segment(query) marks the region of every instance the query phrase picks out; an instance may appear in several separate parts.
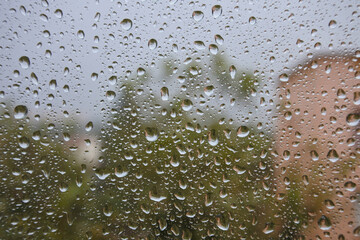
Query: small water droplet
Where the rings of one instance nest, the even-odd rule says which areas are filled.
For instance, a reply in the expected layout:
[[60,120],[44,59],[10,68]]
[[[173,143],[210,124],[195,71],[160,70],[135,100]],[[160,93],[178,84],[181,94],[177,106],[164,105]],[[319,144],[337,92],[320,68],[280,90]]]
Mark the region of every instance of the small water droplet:
[[212,129],[208,134],[208,141],[211,146],[216,146],[219,142],[216,130],[214,129]]
[[54,12],[55,16],[58,18],[62,18],[63,17],[63,13],[61,9],[56,9]]
[[110,90],[106,92],[106,97],[109,101],[113,100],[116,96],[116,93],[113,91]]
[[89,121],[85,126],[85,130],[88,132],[92,130],[93,128],[93,122]]
[[219,50],[217,46],[218,45],[212,44],[209,45],[209,50],[211,54],[216,55],[217,54]]
[[310,150],[310,155],[312,160],[315,161],[317,161],[319,158],[319,153],[318,155],[317,151],[313,150],[311,152]]

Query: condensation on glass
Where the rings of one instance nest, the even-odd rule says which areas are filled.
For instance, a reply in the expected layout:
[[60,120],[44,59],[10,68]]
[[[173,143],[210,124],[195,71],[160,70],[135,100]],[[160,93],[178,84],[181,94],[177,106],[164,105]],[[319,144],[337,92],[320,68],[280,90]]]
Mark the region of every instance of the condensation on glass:
[[172,0],[157,1],[103,0],[67,1],[53,0],[19,1],[2,0],[1,5],[0,50],[0,239],[277,239],[360,239],[359,136],[360,106],[360,3],[354,0],[306,1],[194,1]]

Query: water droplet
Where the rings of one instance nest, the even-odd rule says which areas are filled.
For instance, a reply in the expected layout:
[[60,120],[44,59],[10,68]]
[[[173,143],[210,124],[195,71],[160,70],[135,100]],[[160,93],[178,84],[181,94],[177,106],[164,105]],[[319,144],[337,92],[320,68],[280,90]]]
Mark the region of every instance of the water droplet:
[[150,200],[157,202],[160,202],[166,199],[166,196],[162,196],[161,194],[155,191],[149,191],[149,196]]
[[148,46],[150,50],[152,50],[156,49],[158,44],[157,42],[158,41],[154,39],[150,39],[148,43]]
[[215,41],[217,44],[222,45],[224,42],[224,38],[223,40],[222,36],[218,35],[215,35]]
[[23,56],[19,58],[19,62],[22,68],[25,69],[29,68],[30,66],[30,60],[27,56]]
[[193,105],[192,101],[188,99],[184,99],[186,100],[183,100],[181,106],[184,111],[190,111],[192,109]]
[[355,105],[360,105],[360,92],[354,92],[354,95],[353,100]]
[[220,229],[224,231],[227,231],[228,230],[230,225],[229,226],[229,221],[223,216],[219,217],[217,217],[216,220],[216,224],[218,227]]
[[159,136],[159,132],[157,128],[152,127],[149,127],[145,128],[145,136],[148,141],[153,142],[157,140]]
[[106,92],[106,96],[109,101],[113,100],[116,96],[116,93],[113,91],[110,90]]
[[161,90],[161,98],[163,101],[167,101],[169,98],[169,91],[167,87],[162,87]]
[[331,20],[328,25],[329,25],[330,28],[335,28],[337,24],[338,23],[334,20]]
[[208,86],[204,88],[204,91],[207,96],[211,96],[214,92],[214,86],[210,85],[212,86]]
[[54,79],[52,79],[49,83],[49,87],[51,90],[55,90],[57,86],[57,81]]
[[208,134],[208,141],[211,146],[216,146],[218,143],[219,142],[216,130],[214,129],[212,129]]
[[61,9],[56,9],[54,12],[55,16],[58,18],[62,18],[63,17],[63,13]]
[[18,142],[20,147],[24,149],[26,149],[30,146],[30,142],[28,138],[23,136],[24,137],[20,137],[19,142]]
[[77,33],[77,36],[81,39],[83,39],[85,37],[85,33],[81,30],[80,29]]
[[272,233],[274,230],[274,224],[272,223],[266,223],[264,230],[263,228],[263,233],[268,234]]
[[219,18],[217,17],[221,16],[222,12],[222,7],[219,5],[214,5],[212,8],[212,16],[215,18]]
[[145,69],[140,67],[140,68],[137,69],[137,76],[141,76],[145,75],[146,72]]
[[196,49],[201,50],[205,49],[205,45],[203,41],[195,41],[194,44]]
[[345,183],[344,186],[346,190],[352,192],[356,190],[356,184],[354,182],[350,181],[349,181]]
[[237,136],[242,138],[248,136],[250,132],[248,128],[249,127],[244,126],[240,126],[237,131]]
[[337,152],[335,151],[337,150],[332,149],[328,152],[327,157],[331,162],[335,162],[339,160],[339,156]]
[[312,150],[311,152],[310,150],[310,154],[311,158],[313,161],[317,161],[319,158],[319,154],[314,150]]
[[115,85],[117,82],[117,76],[111,76],[108,80],[109,84],[111,85]]
[[128,175],[129,171],[127,168],[127,167],[119,165],[119,166],[115,168],[115,176],[119,178],[122,178]]
[[352,114],[348,114],[346,118],[346,121],[349,126],[357,126],[360,120],[360,114],[354,113],[350,113]]
[[19,105],[14,108],[14,118],[17,119],[22,119],[26,117],[28,113],[28,110],[26,106],[22,105]]
[[231,65],[229,69],[230,74],[231,78],[231,79],[235,79],[236,73],[236,67],[233,65]]
[[326,231],[324,230],[328,230],[331,229],[332,225],[331,227],[331,222],[329,218],[323,215],[322,215],[320,219],[318,221],[318,225],[320,229]]
[[123,19],[120,24],[121,24],[122,28],[125,30],[130,30],[132,27],[132,21],[129,19]]
[[210,44],[209,46],[209,50],[211,54],[216,55],[217,54],[219,49],[218,49],[217,45],[213,44]]
[[59,190],[64,193],[65,192],[67,192],[69,187],[68,184],[64,183],[60,183]]
[[334,209],[335,208],[335,204],[333,203],[334,202],[328,199],[326,200],[325,201],[325,205],[327,209]]
[[92,130],[93,128],[93,124],[91,121],[87,123],[85,127],[85,130],[88,132]]
[[113,210],[112,210],[111,206],[105,205],[103,209],[103,212],[105,216],[109,217],[113,214]]
[[198,22],[202,20],[204,16],[204,15],[202,11],[194,11],[192,15],[192,18],[196,21]]
[[282,82],[288,82],[289,78],[287,74],[284,73],[279,76],[279,80]]
[[252,25],[254,25],[257,21],[257,19],[253,16],[252,15],[249,19],[249,23]]

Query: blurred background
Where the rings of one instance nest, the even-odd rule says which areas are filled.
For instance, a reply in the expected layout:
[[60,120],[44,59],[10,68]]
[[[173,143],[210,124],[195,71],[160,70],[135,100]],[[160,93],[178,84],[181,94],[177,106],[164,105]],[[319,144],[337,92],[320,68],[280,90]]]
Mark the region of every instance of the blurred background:
[[0,239],[355,239],[360,238],[359,178],[360,60],[359,3],[355,1],[306,2],[266,1],[210,1],[206,2],[173,0],[167,1],[41,1],[1,1],[0,77],[0,177]]

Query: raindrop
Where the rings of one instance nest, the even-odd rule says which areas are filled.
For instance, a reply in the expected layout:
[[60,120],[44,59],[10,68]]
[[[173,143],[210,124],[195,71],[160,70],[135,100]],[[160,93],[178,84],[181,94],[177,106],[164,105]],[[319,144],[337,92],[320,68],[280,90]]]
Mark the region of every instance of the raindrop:
[[17,119],[22,119],[26,117],[28,112],[28,110],[26,106],[22,105],[19,105],[15,107],[14,110],[14,118]]
[[81,30],[80,29],[77,33],[77,36],[81,39],[83,39],[85,37],[85,33]]
[[217,45],[213,44],[210,44],[209,46],[209,50],[211,54],[216,55],[217,54],[219,49],[218,49]]
[[326,231],[324,230],[328,230],[331,229],[332,225],[331,227],[331,222],[329,218],[324,215],[322,215],[320,219],[318,221],[318,225],[320,229]]
[[145,128],[145,136],[148,141],[153,142],[157,140],[159,136],[159,132],[157,128],[152,127],[149,127]]
[[106,92],[106,97],[109,101],[113,100],[116,96],[116,93],[113,91],[110,90]]
[[242,138],[248,136],[250,132],[248,128],[249,127],[244,126],[240,126],[237,131],[237,136]]
[[192,18],[196,21],[198,22],[202,20],[204,16],[204,15],[202,11],[194,11],[192,15]]
[[235,79],[236,73],[236,69],[234,65],[231,65],[229,69],[230,74],[231,78],[231,79]]
[[252,15],[249,19],[249,23],[252,25],[254,25],[257,21],[257,19],[253,16]]
[[354,182],[350,181],[349,181],[345,183],[344,186],[347,191],[354,192],[356,189],[356,184]]
[[123,19],[120,24],[121,24],[122,28],[125,30],[130,30],[132,27],[132,21],[129,19]]
[[214,5],[212,8],[212,16],[215,18],[219,18],[217,17],[221,16],[222,12],[222,7],[219,5]]
[[161,90],[161,98],[163,101],[167,101],[169,98],[169,91],[167,87],[162,87]]
[[63,17],[63,13],[61,9],[58,9],[54,11],[55,16],[58,18],[62,18]]
[[311,152],[310,150],[310,154],[311,158],[313,161],[317,161],[319,158],[319,154],[314,150],[312,150]]
[[119,166],[115,168],[115,176],[119,178],[122,178],[128,175],[129,171],[126,167],[122,166]]
[[28,138],[23,136],[23,138],[22,136],[19,140],[19,146],[24,149],[26,149],[30,146],[30,142]]
[[216,146],[218,143],[219,142],[216,130],[214,129],[212,129],[208,134],[208,141],[211,146]]
[[88,132],[92,130],[93,128],[93,124],[91,121],[87,123],[85,127],[85,130]]
[[335,28],[337,24],[338,23],[334,20],[331,20],[328,25],[329,25],[330,28]]
[[22,68],[25,69],[29,68],[30,66],[30,60],[27,56],[23,56],[19,58],[19,62]]
[[158,41],[154,39],[150,39],[148,43],[148,46],[150,50],[152,50],[156,49],[158,44],[157,42]]
[[332,149],[328,152],[327,157],[331,162],[335,162],[339,160],[339,156],[337,152],[335,151],[337,150]]
[[360,120],[360,114],[354,113],[350,113],[352,114],[348,114],[346,118],[346,121],[349,126],[357,126]]
[[282,82],[288,82],[289,78],[287,74],[284,73],[279,76],[279,80]]
[[184,111],[190,111],[192,109],[193,105],[192,101],[188,99],[184,99],[186,100],[183,100],[181,106]]

